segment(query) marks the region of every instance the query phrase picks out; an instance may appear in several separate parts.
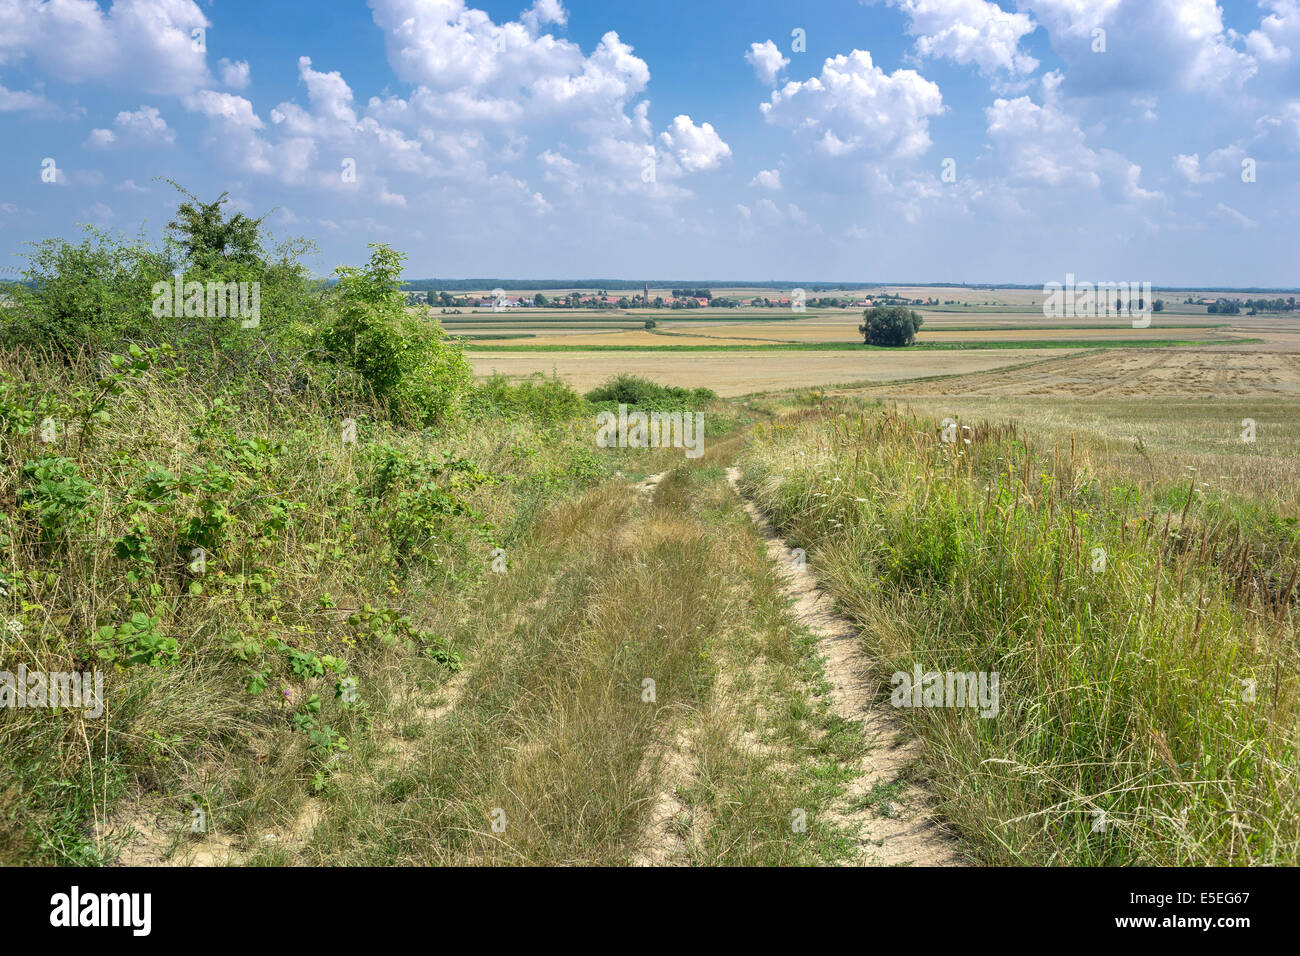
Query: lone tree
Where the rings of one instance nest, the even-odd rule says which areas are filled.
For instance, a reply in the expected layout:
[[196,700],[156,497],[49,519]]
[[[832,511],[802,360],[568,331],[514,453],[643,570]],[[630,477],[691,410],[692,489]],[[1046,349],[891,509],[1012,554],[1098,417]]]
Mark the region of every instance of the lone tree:
[[167,230],[179,244],[185,264],[205,273],[217,273],[232,266],[256,269],[263,267],[266,259],[259,233],[266,217],[254,219],[239,211],[226,219],[221,207],[229,201],[228,193],[222,193],[215,201],[205,203],[174,180],[163,178],[187,199],[178,206],[175,220],[168,223]]
[[864,324],[859,326],[859,330],[864,336],[865,343],[869,345],[892,347],[908,346],[912,344],[916,333],[924,322],[920,313],[901,306],[877,306],[864,311]]

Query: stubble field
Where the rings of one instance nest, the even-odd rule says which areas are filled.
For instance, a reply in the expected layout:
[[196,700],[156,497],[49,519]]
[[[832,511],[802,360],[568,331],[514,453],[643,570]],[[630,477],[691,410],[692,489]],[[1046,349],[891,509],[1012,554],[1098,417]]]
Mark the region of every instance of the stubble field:
[[[590,311],[535,309],[496,314],[489,310],[439,317],[451,335],[463,337],[475,375],[521,379],[537,373],[557,375],[584,391],[619,373],[634,373],[673,385],[711,388],[724,398],[782,389],[942,380],[946,389],[1008,395],[1178,394],[1235,396],[1288,393],[1300,380],[1295,358],[1268,357],[1300,352],[1300,322],[1289,316],[1209,316],[1205,307],[1167,298],[1165,311],[1152,315],[1149,327],[1136,329],[1126,317],[1050,319],[1042,316],[1040,290],[945,290],[897,289],[909,297],[938,299],[941,304],[917,307],[926,320],[917,338],[917,350],[881,352],[861,348],[860,309],[809,308],[806,312],[748,307],[735,309]],[[789,295],[771,290],[723,290],[734,297]],[[643,328],[646,318],[657,322],[653,329]]]
[[1062,354],[1053,350],[1006,350],[994,351],[911,352],[891,353],[856,351],[804,352],[758,352],[751,355],[732,352],[682,352],[660,351],[638,352],[467,352],[476,375],[487,376],[496,372],[518,379],[538,372],[557,375],[583,392],[622,372],[629,372],[668,385],[711,388],[725,398],[757,392],[845,384],[867,380],[886,382],[935,375],[955,375],[983,371]]

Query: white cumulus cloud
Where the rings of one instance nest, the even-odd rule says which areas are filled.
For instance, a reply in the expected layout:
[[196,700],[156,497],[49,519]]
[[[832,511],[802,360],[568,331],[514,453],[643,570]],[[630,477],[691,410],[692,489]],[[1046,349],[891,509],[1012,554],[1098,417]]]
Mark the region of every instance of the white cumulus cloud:
[[251,68],[247,61],[232,61],[226,58],[222,58],[217,62],[222,84],[232,90],[243,90],[248,86],[251,80]]
[[0,3],[0,67],[28,62],[66,82],[106,82],[151,93],[184,94],[210,82],[203,43],[196,43],[194,31],[204,31],[212,25],[193,0],[115,0],[106,10],[93,0],[5,0]]
[[759,107],[769,122],[794,129],[799,136],[812,138],[820,152],[833,157],[855,154],[899,158],[915,157],[930,147],[928,118],[943,111],[940,87],[911,69],[900,69],[889,75],[873,64],[870,52],[855,49],[851,54],[825,59],[820,75],[801,82],[792,81],[772,93],[770,100]]
[[732,154],[730,148],[720,137],[709,122],[697,126],[688,115],[678,115],[668,129],[660,135],[660,142],[688,174],[715,169]]
[[1077,118],[1067,111],[1056,95],[1058,80],[1053,73],[1043,79],[1044,102],[1040,105],[1027,96],[1010,99],[998,98],[986,111],[988,136],[995,147],[1005,181],[1013,186],[1045,187],[1060,196],[1072,190],[1090,192],[1105,188],[1117,201],[1132,202],[1159,198],[1159,193],[1144,189],[1140,184],[1141,167],[1113,150],[1091,148]]
[[[1054,50],[1066,61],[1068,82],[1082,92],[1188,90],[1219,92],[1239,89],[1258,71],[1255,57],[1233,46],[1237,38],[1225,28],[1221,7],[1213,0],[1018,0],[1020,8],[1029,11],[1046,30]],[[1104,31],[1105,52],[1093,52],[1099,41],[1093,32]]]
[[1030,74],[1038,67],[1038,61],[1020,48],[1020,39],[1034,31],[1035,25],[1031,17],[1023,12],[1009,12],[989,0],[889,0],[890,4],[900,9],[908,19],[907,32],[914,37],[917,53],[925,57],[944,57],[960,64],[974,64],[985,74],[1001,70],[1014,74]]
[[775,85],[778,75],[790,62],[789,58],[783,56],[778,48],[772,40],[769,39],[761,43],[753,42],[745,55],[746,62],[750,63],[760,81],[767,85]]

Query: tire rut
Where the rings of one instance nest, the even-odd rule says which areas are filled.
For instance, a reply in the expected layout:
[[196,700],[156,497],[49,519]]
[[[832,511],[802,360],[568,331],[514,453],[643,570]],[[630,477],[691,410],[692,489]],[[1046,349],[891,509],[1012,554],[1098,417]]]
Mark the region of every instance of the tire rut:
[[[792,602],[791,615],[812,633],[825,660],[825,677],[831,688],[831,705],[835,714],[862,727],[869,745],[858,766],[859,772],[834,814],[836,824],[857,835],[856,865],[906,865],[951,866],[967,865],[954,840],[941,829],[927,808],[928,799],[923,790],[906,782],[905,774],[917,759],[918,745],[907,734],[896,714],[877,700],[877,684],[870,676],[870,663],[857,628],[834,608],[833,599],[806,564],[792,568],[788,548],[756,506],[739,494],[739,468],[727,468],[727,480],[762,533],[770,557],[783,576],[782,591]],[[877,804],[882,812],[873,812],[868,804]]]

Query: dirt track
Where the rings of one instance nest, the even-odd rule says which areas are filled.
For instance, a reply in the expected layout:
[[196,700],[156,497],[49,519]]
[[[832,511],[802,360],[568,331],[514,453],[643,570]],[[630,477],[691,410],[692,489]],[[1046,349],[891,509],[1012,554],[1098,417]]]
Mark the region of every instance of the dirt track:
[[[816,637],[825,661],[825,678],[831,686],[832,708],[841,719],[862,724],[870,746],[860,761],[859,774],[836,813],[836,823],[857,835],[857,865],[912,865],[945,866],[966,865],[955,845],[927,812],[925,793],[914,786],[904,786],[896,799],[883,804],[884,812],[874,812],[865,805],[864,796],[894,783],[916,758],[916,744],[909,740],[894,711],[876,700],[861,635],[850,621],[835,610],[830,594],[822,590],[814,573],[803,563],[790,562],[790,550],[751,501],[743,504],[764,537],[770,559],[780,568],[784,581],[782,591],[793,602],[792,615]],[[726,475],[733,489],[737,488],[739,469],[729,468]]]

